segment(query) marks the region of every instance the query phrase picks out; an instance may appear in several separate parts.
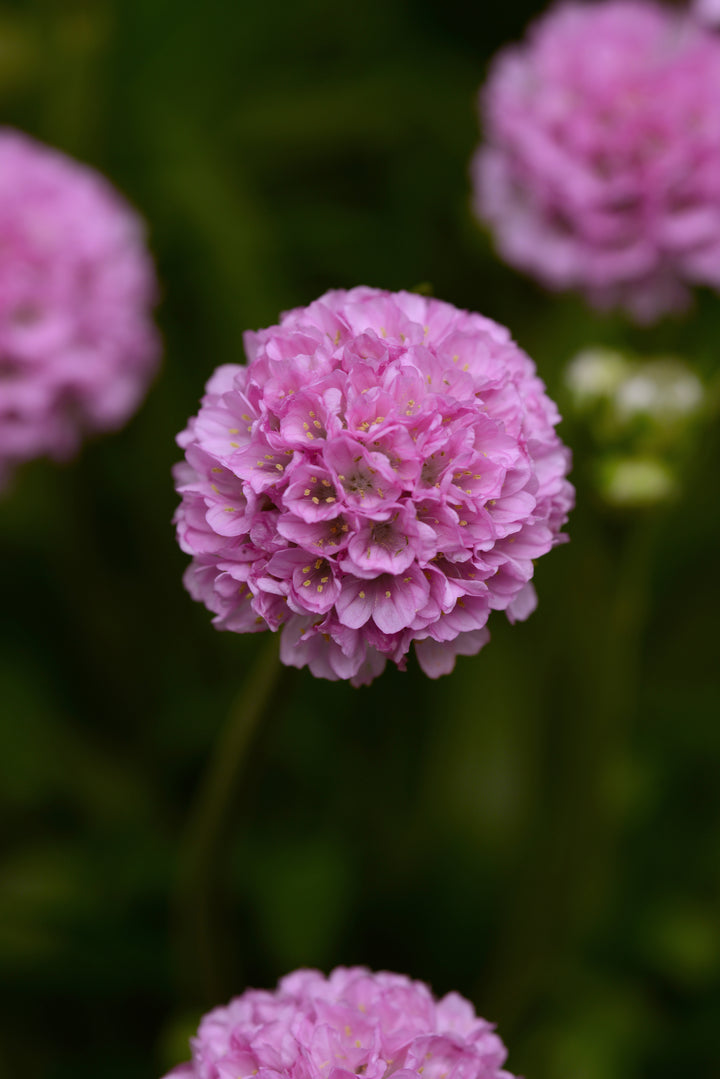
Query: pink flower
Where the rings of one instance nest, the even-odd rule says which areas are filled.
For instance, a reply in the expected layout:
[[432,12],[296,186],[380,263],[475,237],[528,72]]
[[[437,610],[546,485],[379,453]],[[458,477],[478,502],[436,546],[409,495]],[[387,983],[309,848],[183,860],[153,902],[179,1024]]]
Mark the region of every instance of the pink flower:
[[17,132],[0,128],[0,489],[17,463],[43,455],[61,459],[72,456],[85,433],[117,428],[134,412],[156,367],[159,349],[149,311],[155,292],[153,269],[144,245],[142,222],[100,175]]
[[597,307],[624,306],[637,321],[650,321],[689,303],[688,285],[705,284],[720,290],[720,38],[687,13],[645,0],[609,0],[603,3],[561,3],[531,27],[526,43],[505,49],[495,61],[480,100],[486,140],[473,161],[476,213],[492,226],[502,257],[555,289],[580,288]]
[[511,620],[526,617],[534,607],[533,560],[556,544],[574,495],[566,477],[570,458],[553,429],[559,418],[529,358],[513,343],[505,329],[487,319],[417,295],[360,288],[330,292],[307,308],[285,313],[279,325],[245,336],[249,366],[222,366],[211,378],[199,412],[178,439],[187,456],[174,473],[182,502],[176,515],[179,543],[194,558],[184,580],[190,592],[214,613],[216,627],[243,632],[282,628],[281,658],[287,665],[306,666],[317,676],[370,683],[390,659],[402,667],[412,642],[423,669],[432,677],[451,671],[456,655],[475,654],[488,639],[486,625],[491,609],[505,610]]
[[720,25],[720,0],[696,0],[692,6],[692,12],[696,18],[710,26],[716,27]]
[[437,1001],[425,984],[400,975],[357,968],[337,968],[326,978],[315,970],[298,970],[281,980],[275,992],[250,990],[204,1016],[192,1044],[192,1061],[174,1069],[165,1079],[235,1079],[257,1075],[259,1079],[372,1079],[463,1079],[514,1079],[502,1068],[507,1052],[491,1024],[475,1015],[472,1004],[454,992]]

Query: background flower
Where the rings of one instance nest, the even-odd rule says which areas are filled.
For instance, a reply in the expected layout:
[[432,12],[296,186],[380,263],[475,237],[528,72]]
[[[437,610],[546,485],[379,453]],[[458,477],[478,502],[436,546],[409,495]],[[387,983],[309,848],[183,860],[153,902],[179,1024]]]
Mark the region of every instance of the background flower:
[[16,464],[42,455],[62,459],[73,454],[86,433],[116,429],[134,412],[156,367],[160,345],[149,315],[155,292],[154,272],[144,244],[142,221],[99,174],[19,132],[0,129],[0,488]]
[[507,1052],[491,1024],[477,1017],[471,1004],[454,992],[437,1001],[425,984],[397,974],[338,967],[326,978],[315,970],[299,970],[282,979],[275,993],[251,990],[205,1016],[192,1043],[193,1061],[174,1069],[166,1079],[205,1079],[259,1074],[268,1079],[348,1079],[355,1075],[378,1079],[393,1073],[401,1079],[513,1079],[502,1068]]
[[706,23],[711,26],[720,26],[720,0],[695,0],[692,6],[693,14],[701,21]]
[[579,288],[598,307],[623,306],[639,321],[649,321],[688,303],[690,284],[720,285],[720,38],[696,22],[690,14],[645,0],[609,0],[595,4],[561,3],[531,27],[525,43],[505,49],[494,62],[480,100],[485,140],[473,162],[476,213],[491,225],[502,257],[553,288]]
[[402,665],[412,642],[424,671],[434,677],[452,670],[456,654],[475,654],[487,640],[486,625],[491,609],[505,610],[511,621],[534,610],[533,561],[556,543],[574,496],[566,477],[571,459],[553,429],[559,417],[529,359],[495,322],[419,295],[358,288],[328,293],[309,307],[288,312],[277,326],[246,336],[249,366],[224,366],[210,380],[199,414],[178,439],[187,459],[175,471],[182,502],[176,518],[180,544],[194,559],[184,581],[193,596],[214,611],[216,627],[243,632],[282,628],[282,660],[292,666],[308,665],[317,676],[369,683],[389,658]]

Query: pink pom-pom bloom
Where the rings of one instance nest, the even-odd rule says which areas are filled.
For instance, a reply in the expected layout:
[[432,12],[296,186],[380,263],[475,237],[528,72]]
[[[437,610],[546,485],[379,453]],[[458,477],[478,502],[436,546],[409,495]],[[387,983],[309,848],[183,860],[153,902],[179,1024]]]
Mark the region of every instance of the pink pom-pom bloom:
[[496,323],[431,298],[362,288],[327,293],[311,306],[284,314],[279,325],[245,336],[249,366],[221,366],[211,378],[199,414],[178,439],[187,456],[174,473],[182,501],[176,516],[180,546],[194,558],[184,580],[191,594],[215,613],[216,627],[241,632],[282,628],[281,660],[325,678],[370,682],[391,658],[402,667],[412,641],[422,668],[432,677],[451,671],[456,654],[475,654],[488,639],[486,624],[491,609],[505,610],[512,621],[534,609],[533,560],[553,547],[573,498],[566,478],[570,458],[553,429],[559,417],[529,359]]
[[15,131],[0,128],[0,488],[18,463],[41,456],[63,459],[73,455],[85,433],[115,429],[133,413],[146,388],[158,359],[158,338],[148,315],[155,291],[154,272],[144,245],[143,228],[139,218],[99,174]]
[[493,65],[480,101],[486,140],[473,161],[476,212],[493,227],[501,255],[510,263],[539,277],[548,287],[580,289],[598,307],[623,306],[637,321],[650,321],[689,303],[688,285],[703,284],[720,289],[720,38],[686,12],[642,0],[610,0],[596,4],[562,3],[532,26],[526,43],[503,50]]
[[394,1079],[513,1079],[502,1067],[507,1051],[490,1023],[477,1017],[471,1004],[454,992],[437,1001],[425,984],[394,973],[373,973],[364,968],[336,968],[328,978],[314,970],[299,970],[282,979],[275,992],[251,990],[205,1016],[192,1043],[192,1061],[173,1070],[165,1079],[291,1079],[382,1079],[392,1075]]
[[696,18],[710,26],[715,27],[720,27],[720,0],[695,0],[692,10]]

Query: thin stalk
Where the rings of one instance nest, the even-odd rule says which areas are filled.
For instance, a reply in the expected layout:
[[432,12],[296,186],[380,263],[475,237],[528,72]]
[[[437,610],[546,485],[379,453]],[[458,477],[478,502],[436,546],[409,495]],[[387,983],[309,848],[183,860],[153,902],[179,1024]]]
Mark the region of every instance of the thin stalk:
[[[584,684],[575,684],[577,695],[547,729],[547,756],[543,803],[538,805],[540,816],[527,840],[533,843],[517,880],[490,981],[493,1002],[508,1023],[520,1023],[546,996],[549,973],[572,962],[578,943],[599,919],[617,876],[617,862],[624,821],[624,804],[614,785],[624,775],[631,753],[631,737],[637,714],[640,653],[648,609],[649,575],[657,531],[663,520],[655,516],[631,523],[615,560],[609,550],[604,572],[612,588],[602,615],[600,606],[588,612],[590,617],[602,617],[602,631],[592,633],[596,651],[589,655],[580,639],[569,667],[587,672]],[[589,600],[601,598],[595,589],[589,592]]]
[[270,711],[279,689],[281,667],[279,659],[277,638],[273,635],[261,653],[241,691],[235,699],[218,736],[189,813],[181,848],[176,910],[176,926],[181,959],[195,996],[199,990],[207,1003],[219,1003],[224,995],[220,970],[220,950],[214,923],[217,894],[223,867],[222,846],[241,776],[247,765],[248,755],[262,721]]

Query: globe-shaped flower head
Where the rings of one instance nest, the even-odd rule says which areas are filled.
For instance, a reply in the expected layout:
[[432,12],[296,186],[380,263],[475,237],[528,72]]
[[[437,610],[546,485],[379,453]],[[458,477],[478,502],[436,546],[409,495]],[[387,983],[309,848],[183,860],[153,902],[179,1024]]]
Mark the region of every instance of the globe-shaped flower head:
[[471,1004],[454,992],[436,1001],[426,985],[395,973],[373,973],[363,968],[336,968],[327,979],[316,970],[300,970],[282,979],[275,993],[251,990],[205,1016],[192,1043],[192,1061],[173,1070],[165,1079],[234,1079],[256,1075],[260,1079],[380,1079],[392,1075],[398,1079],[513,1079],[502,1067],[507,1052],[491,1024],[477,1017]]
[[282,628],[281,659],[324,678],[369,682],[390,658],[402,666],[412,642],[422,666],[432,677],[452,670],[455,654],[475,654],[488,639],[486,624],[491,609],[505,610],[511,619],[524,617],[534,608],[533,560],[553,546],[573,500],[566,477],[570,458],[553,429],[559,417],[530,361],[501,326],[485,318],[418,295],[359,288],[328,293],[307,308],[285,313],[279,325],[245,337],[250,364],[221,366],[211,378],[199,414],[178,438],[187,458],[175,470],[182,501],[176,517],[179,543],[194,558],[184,580],[192,595],[214,612],[217,628],[246,632]]
[[17,132],[0,129],[0,488],[19,462],[46,455],[60,460],[73,454],[86,433],[118,428],[135,409],[156,366],[159,344],[148,313],[155,293],[153,269],[144,245],[143,228],[139,218],[99,174]]
[[692,6],[692,11],[695,17],[711,26],[716,27],[720,26],[720,0],[695,0]]
[[480,101],[486,141],[473,160],[477,213],[493,227],[501,254],[514,265],[539,277],[548,287],[581,289],[596,306],[624,306],[637,321],[652,321],[668,311],[688,304],[688,285],[703,284],[720,289],[720,37],[686,12],[642,0],[610,0],[593,4],[567,3],[557,6],[532,26],[525,44],[504,49],[494,63]]

